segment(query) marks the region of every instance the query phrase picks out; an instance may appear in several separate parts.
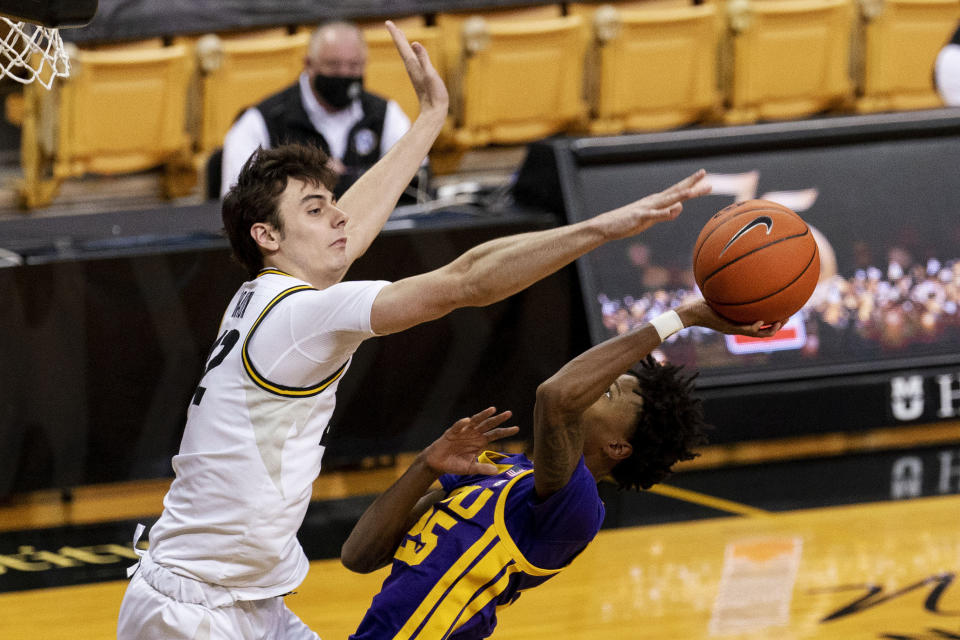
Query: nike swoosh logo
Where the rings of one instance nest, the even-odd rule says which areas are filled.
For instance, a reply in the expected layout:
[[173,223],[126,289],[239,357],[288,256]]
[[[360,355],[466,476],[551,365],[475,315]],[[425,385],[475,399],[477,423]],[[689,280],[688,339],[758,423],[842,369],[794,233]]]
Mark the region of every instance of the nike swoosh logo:
[[718,257],[723,255],[728,248],[753,228],[762,225],[766,226],[766,235],[770,234],[772,230],[773,222],[769,216],[758,216],[750,222],[745,225],[729,240],[720,253]]

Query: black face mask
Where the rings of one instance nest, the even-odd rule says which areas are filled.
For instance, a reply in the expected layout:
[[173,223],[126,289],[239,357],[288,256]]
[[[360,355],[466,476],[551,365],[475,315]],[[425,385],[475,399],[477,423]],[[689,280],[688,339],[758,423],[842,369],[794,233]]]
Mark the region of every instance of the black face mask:
[[314,78],[314,87],[322,99],[328,104],[336,109],[341,109],[345,107],[353,100],[360,96],[363,86],[363,76],[346,77],[317,74]]

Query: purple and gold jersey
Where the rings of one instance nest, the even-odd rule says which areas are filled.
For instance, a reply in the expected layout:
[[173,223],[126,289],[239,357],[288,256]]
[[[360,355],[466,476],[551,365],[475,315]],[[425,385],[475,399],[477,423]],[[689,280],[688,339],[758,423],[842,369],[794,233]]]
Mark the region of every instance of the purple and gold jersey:
[[421,640],[469,640],[489,637],[496,625],[496,608],[514,603],[522,591],[543,583],[571,562],[595,536],[603,521],[604,511],[595,482],[581,459],[565,488],[541,501],[535,493],[532,462],[525,456],[484,452],[478,460],[497,465],[498,475],[443,476],[439,479],[448,496],[428,510],[406,535],[395,554],[392,570],[351,639],[356,640],[416,639]]

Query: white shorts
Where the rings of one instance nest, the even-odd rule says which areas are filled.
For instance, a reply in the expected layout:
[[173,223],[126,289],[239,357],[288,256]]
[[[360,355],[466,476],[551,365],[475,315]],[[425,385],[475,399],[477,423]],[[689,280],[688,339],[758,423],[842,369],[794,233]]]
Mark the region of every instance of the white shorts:
[[252,601],[237,601],[223,588],[179,576],[152,561],[147,553],[142,559],[128,586],[120,609],[117,633],[118,640],[320,640],[319,636],[307,627],[285,604],[282,596]]

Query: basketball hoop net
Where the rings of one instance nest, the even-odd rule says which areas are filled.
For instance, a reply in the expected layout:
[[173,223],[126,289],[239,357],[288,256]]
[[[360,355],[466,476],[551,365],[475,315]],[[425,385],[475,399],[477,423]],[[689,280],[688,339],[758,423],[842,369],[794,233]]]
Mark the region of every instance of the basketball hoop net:
[[0,16],[0,33],[8,29],[7,33],[0,41],[0,77],[5,76],[22,84],[37,82],[49,90],[56,77],[68,77],[70,70],[69,57],[65,51],[58,29],[27,22],[19,22]]

